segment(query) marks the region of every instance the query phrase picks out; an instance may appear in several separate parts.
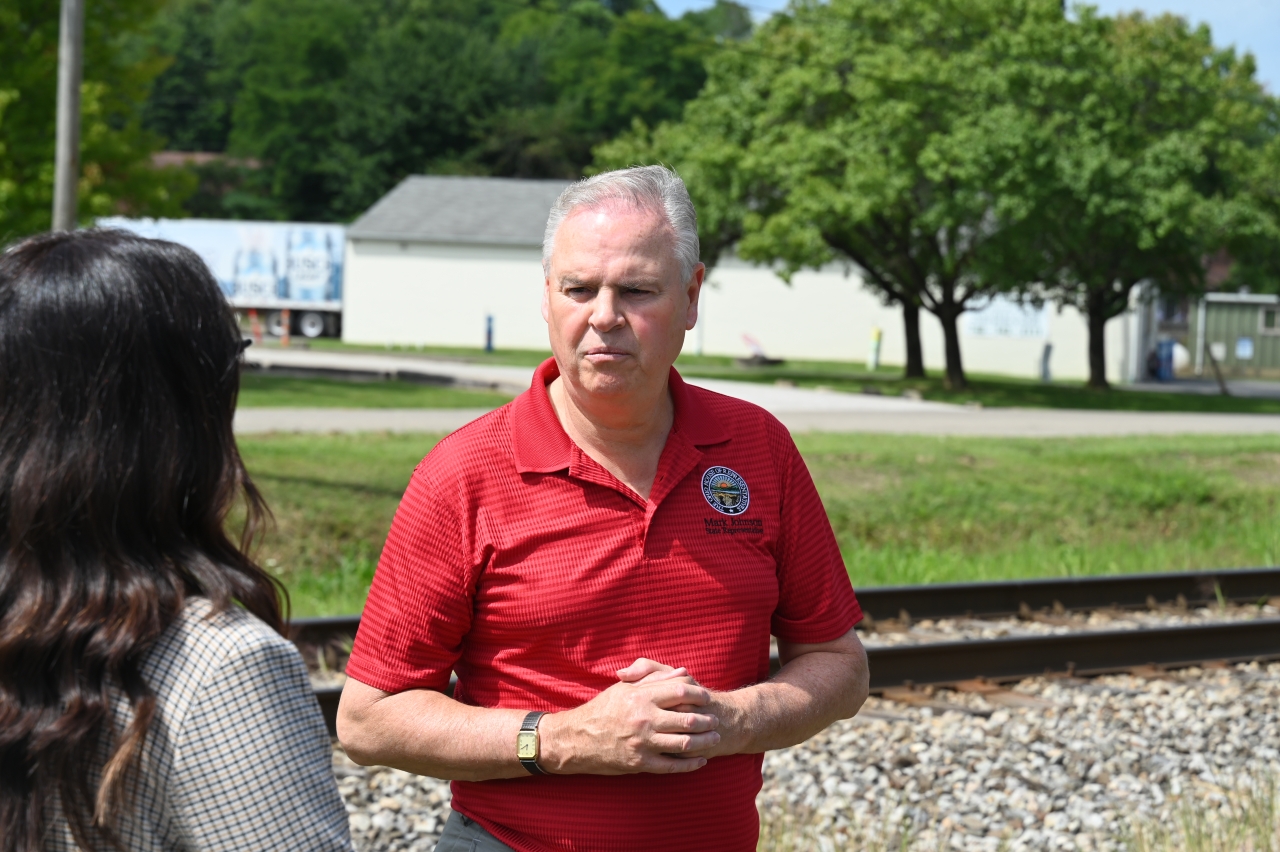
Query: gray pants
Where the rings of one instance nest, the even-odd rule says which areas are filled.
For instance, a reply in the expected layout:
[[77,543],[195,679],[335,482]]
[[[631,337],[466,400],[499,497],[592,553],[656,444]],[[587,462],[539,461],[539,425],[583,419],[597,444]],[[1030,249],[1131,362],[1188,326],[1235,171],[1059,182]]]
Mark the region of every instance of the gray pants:
[[511,848],[497,839],[479,824],[457,812],[452,812],[446,823],[445,828],[434,852],[514,852]]

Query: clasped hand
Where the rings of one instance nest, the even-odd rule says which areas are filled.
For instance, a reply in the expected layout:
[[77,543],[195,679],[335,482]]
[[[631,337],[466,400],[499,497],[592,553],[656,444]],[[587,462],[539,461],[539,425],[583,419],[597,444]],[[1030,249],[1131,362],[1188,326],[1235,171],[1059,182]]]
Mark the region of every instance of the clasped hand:
[[577,708],[545,717],[541,725],[543,748],[540,764],[550,772],[607,775],[642,773],[672,773],[693,771],[707,764],[701,753],[720,743],[719,718],[709,709],[713,702],[711,692],[700,685],[684,668],[674,668],[642,658],[617,673],[620,681]]

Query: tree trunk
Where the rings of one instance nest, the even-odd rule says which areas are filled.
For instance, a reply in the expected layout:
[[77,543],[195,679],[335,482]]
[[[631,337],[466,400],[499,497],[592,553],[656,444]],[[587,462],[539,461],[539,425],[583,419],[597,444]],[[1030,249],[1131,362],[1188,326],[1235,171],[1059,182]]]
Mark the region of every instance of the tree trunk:
[[1105,325],[1109,318],[1105,298],[1100,294],[1090,294],[1086,304],[1088,331],[1089,378],[1087,387],[1106,390],[1110,387],[1106,377]]
[[963,366],[958,331],[958,319],[961,311],[945,311],[936,315],[942,327],[944,338],[945,360],[945,383],[947,388],[954,391],[967,389],[968,385]]
[[920,307],[912,301],[905,300],[901,302],[903,315],[906,352],[906,361],[904,378],[911,379],[926,379],[919,325]]

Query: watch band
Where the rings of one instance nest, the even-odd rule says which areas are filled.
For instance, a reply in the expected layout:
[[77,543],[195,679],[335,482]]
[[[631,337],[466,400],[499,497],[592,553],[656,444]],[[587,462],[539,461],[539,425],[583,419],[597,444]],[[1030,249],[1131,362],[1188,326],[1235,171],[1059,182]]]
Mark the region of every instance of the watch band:
[[[541,719],[545,715],[545,711],[531,711],[525,717],[520,729],[521,732],[534,732],[536,737],[538,725]],[[520,758],[520,762],[529,773],[535,775],[548,775],[537,763],[537,758]]]

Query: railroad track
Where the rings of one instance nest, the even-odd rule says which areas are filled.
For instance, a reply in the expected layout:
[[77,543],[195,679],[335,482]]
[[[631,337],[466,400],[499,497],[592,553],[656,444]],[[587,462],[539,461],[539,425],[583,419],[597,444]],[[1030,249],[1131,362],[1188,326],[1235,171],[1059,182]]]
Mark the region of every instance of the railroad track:
[[[1280,659],[1280,617],[1122,630],[1077,630],[1054,634],[868,647],[872,689],[900,700],[927,699],[916,687],[963,683],[968,689],[987,690],[984,685],[1044,674],[1072,676],[1098,674],[1144,667],[1175,668],[1208,662]],[[897,630],[923,619],[1014,617],[1050,620],[1070,612],[1138,609],[1183,611],[1196,606],[1280,602],[1280,568],[1253,569],[960,584],[865,588],[857,593],[867,618],[863,627],[893,626]],[[313,668],[339,670],[360,622],[358,616],[295,620],[290,633]],[[332,731],[341,686],[318,686],[315,693]]]

